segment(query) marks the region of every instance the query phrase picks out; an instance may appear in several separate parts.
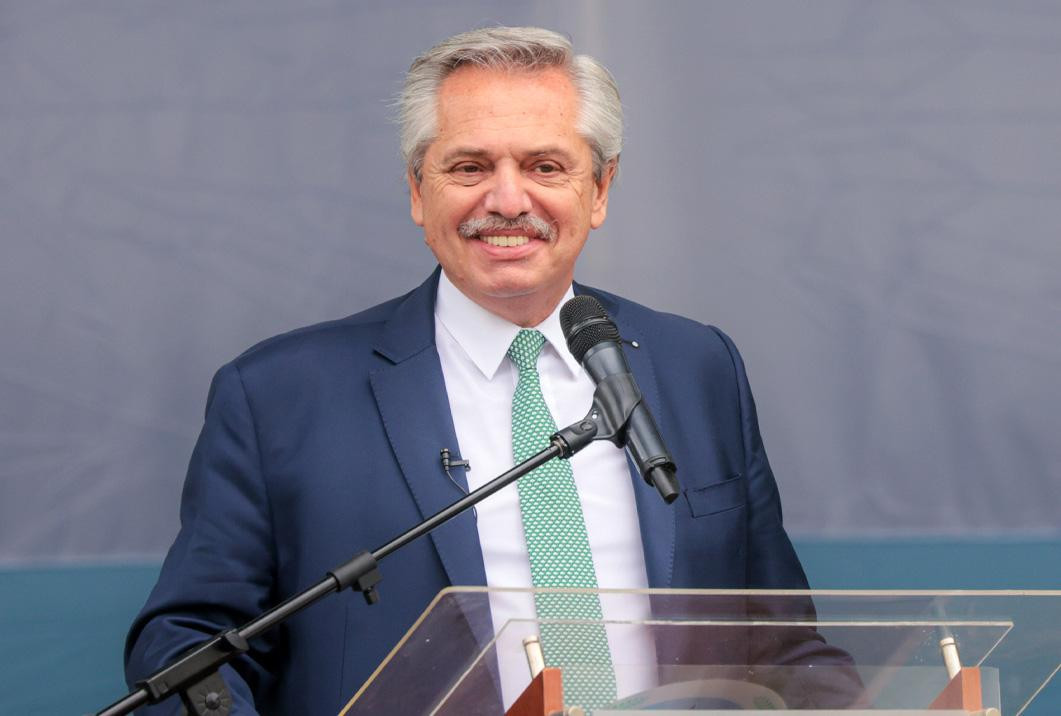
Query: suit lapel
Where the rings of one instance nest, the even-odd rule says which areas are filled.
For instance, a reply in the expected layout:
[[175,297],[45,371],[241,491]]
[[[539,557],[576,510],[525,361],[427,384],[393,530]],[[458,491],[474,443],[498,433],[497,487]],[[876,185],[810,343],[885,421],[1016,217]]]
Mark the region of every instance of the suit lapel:
[[[428,280],[406,298],[386,325],[375,350],[392,363],[370,374],[371,385],[387,436],[406,482],[422,516],[427,518],[459,499],[463,493],[445,475],[440,462],[440,448],[447,447],[460,454],[434,338],[434,305],[439,273],[437,269]],[[453,585],[485,585],[486,579],[475,520],[470,509],[429,534],[450,581]],[[463,472],[457,469],[452,476],[468,488]]]
[[[634,485],[634,489],[649,586],[656,588],[668,588],[672,582],[677,518],[675,506],[664,503],[655,488],[644,481],[632,460],[628,458],[628,465]],[[669,426],[663,423],[659,391],[651,359],[652,341],[635,322],[621,310],[621,306],[613,297],[575,284],[575,294],[591,294],[598,299],[615,322],[624,341],[633,341],[639,345],[635,348],[628,343],[623,346],[627,361],[661,434],[666,438]]]

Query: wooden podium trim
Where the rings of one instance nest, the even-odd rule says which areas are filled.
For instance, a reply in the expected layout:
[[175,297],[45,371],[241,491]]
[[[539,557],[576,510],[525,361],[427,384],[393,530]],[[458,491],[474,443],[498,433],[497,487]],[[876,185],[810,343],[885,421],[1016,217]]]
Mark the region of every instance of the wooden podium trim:
[[973,712],[981,711],[983,707],[980,669],[976,667],[963,667],[959,673],[954,677],[932,703],[928,708],[933,710],[958,709]]
[[551,667],[545,669],[535,678],[508,710],[505,716],[550,716],[554,714],[563,714],[564,705],[563,700],[562,676],[559,668]]

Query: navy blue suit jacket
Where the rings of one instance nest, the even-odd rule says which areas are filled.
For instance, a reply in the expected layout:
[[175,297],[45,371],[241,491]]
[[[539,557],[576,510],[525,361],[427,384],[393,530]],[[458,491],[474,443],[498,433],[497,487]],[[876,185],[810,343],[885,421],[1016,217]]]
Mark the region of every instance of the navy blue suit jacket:
[[[439,449],[458,449],[435,342],[433,313],[439,271],[411,293],[347,318],[302,329],[262,342],[219,370],[210,389],[204,426],[190,463],[181,506],[181,530],[166,559],[159,581],[131,630],[127,644],[127,677],[133,682],[165,664],[203,637],[246,620],[314,582],[361,549],[373,549],[463,495],[441,470]],[[783,527],[778,491],[759,435],[755,408],[742,361],[732,342],[721,331],[677,316],[657,312],[607,293],[576,285],[576,292],[597,296],[624,335],[640,347],[626,349],[629,365],[673,454],[684,494],[670,507],[632,470],[649,586],[664,588],[806,588],[806,579]],[[254,694],[264,712],[291,714],[337,713],[441,588],[450,585],[485,585],[485,573],[473,515],[470,511],[382,562],[381,603],[369,608],[357,593],[336,594],[293,618],[281,629],[256,643],[252,655],[225,671],[238,705],[248,706]],[[161,713],[178,707],[173,699]]]

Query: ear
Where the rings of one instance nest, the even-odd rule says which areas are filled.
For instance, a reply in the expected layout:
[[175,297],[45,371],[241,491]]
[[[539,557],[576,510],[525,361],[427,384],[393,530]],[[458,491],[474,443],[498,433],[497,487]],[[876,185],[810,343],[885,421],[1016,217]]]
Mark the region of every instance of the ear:
[[420,190],[420,183],[415,177],[411,168],[407,169],[407,180],[409,188],[410,202],[410,212],[413,222],[419,226],[423,226],[423,211],[422,198]]
[[594,193],[591,214],[590,226],[594,229],[598,228],[603,224],[606,217],[609,190],[617,169],[618,158],[608,162],[603,169],[600,180],[594,180]]

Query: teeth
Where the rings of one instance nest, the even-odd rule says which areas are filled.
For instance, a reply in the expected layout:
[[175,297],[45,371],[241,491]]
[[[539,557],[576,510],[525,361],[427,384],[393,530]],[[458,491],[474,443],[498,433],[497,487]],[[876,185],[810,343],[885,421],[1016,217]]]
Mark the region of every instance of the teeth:
[[529,242],[529,238],[525,236],[494,236],[480,235],[480,239],[493,246],[502,247],[514,247],[521,246]]

